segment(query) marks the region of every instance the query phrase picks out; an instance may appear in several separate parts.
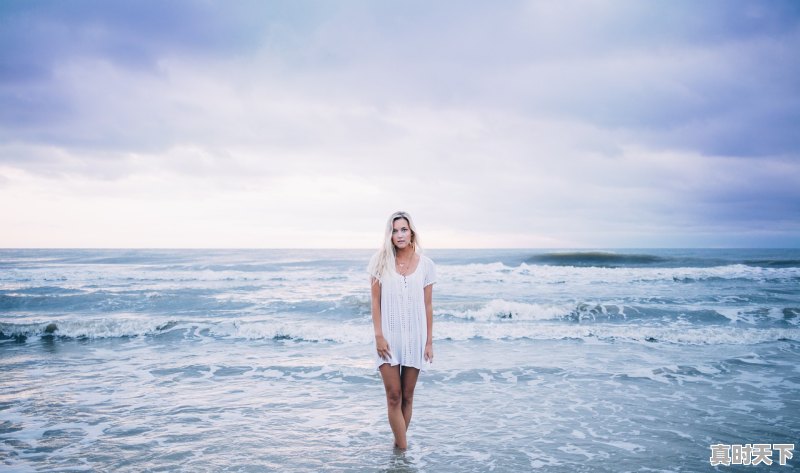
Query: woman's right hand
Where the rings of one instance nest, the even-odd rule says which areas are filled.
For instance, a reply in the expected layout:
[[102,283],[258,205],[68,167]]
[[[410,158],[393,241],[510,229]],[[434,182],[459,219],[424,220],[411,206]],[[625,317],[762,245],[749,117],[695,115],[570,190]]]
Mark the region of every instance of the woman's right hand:
[[389,360],[391,356],[388,343],[385,338],[381,335],[376,335],[375,340],[376,338],[376,344],[377,352],[380,357],[385,360]]

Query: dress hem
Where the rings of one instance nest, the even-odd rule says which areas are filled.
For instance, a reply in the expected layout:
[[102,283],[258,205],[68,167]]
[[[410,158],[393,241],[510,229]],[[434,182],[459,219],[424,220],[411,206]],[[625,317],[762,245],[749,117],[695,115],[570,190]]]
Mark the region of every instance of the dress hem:
[[385,361],[380,363],[375,366],[375,371],[378,372],[380,371],[380,367],[385,364],[389,364],[391,366],[397,366],[399,365],[407,367],[419,369],[422,372],[427,370],[430,363],[423,363],[422,366],[405,365],[398,362],[393,362]]

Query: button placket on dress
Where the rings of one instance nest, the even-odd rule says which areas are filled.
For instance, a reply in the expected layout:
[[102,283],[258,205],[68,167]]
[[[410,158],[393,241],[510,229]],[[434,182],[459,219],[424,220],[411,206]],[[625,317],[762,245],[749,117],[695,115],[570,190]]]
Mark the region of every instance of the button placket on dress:
[[402,291],[402,297],[401,297],[403,308],[402,306],[401,327],[401,332],[403,335],[402,339],[404,340],[403,347],[403,359],[408,360],[410,355],[409,338],[410,333],[409,326],[410,321],[408,320],[409,308],[410,304],[408,288],[408,283],[406,275],[401,275],[403,284]]

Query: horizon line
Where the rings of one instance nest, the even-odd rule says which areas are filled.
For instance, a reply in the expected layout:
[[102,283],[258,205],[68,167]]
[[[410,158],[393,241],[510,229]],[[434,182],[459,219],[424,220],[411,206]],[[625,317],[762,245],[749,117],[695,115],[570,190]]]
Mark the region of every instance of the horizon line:
[[[657,250],[800,250],[800,246],[789,247],[777,246],[756,246],[752,247],[726,246],[711,247],[707,246],[664,246],[660,247],[654,246],[628,246],[608,247],[602,246],[570,247],[563,247],[424,247],[422,252],[432,250],[557,250],[595,251],[600,250],[646,250],[650,249]],[[112,247],[0,247],[0,251],[27,250],[284,250],[288,251],[307,250],[355,251],[378,250],[374,247],[349,248],[341,247]]]

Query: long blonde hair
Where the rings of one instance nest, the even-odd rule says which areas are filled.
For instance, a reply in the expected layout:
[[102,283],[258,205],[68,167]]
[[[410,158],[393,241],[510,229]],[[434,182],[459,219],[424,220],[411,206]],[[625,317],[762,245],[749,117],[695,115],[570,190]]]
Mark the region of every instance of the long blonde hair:
[[386,225],[384,242],[382,246],[372,258],[369,264],[368,269],[369,274],[376,280],[380,281],[389,272],[395,272],[395,267],[396,249],[392,241],[392,234],[394,222],[399,219],[405,219],[408,223],[411,233],[410,243],[416,253],[421,253],[422,249],[419,239],[418,233],[411,217],[407,212],[401,211],[397,211],[390,216]]

